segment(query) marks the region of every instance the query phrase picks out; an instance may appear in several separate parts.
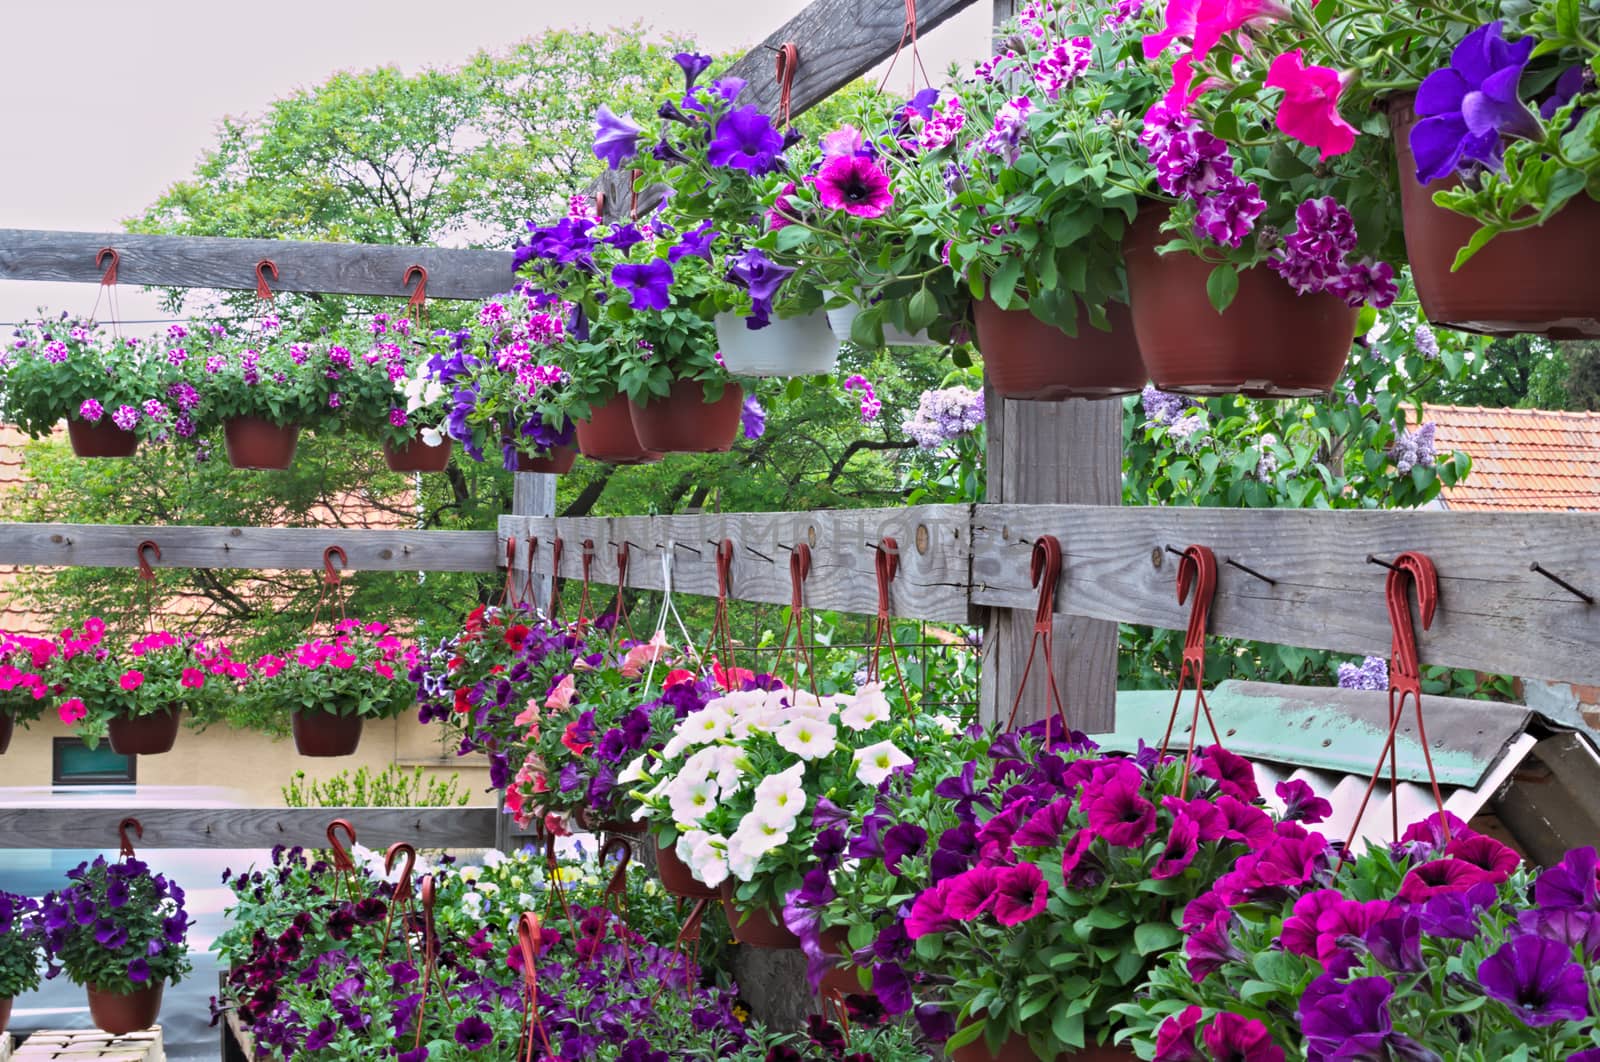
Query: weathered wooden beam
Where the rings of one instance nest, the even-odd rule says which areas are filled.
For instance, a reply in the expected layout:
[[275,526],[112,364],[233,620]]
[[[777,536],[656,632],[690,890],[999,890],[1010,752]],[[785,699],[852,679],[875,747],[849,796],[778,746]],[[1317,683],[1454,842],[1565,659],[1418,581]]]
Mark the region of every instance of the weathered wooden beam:
[[[1534,562],[1590,595],[1600,599],[1600,516],[1572,513],[1454,513],[1442,511],[1340,511],[992,505],[979,506],[972,534],[973,603],[1015,609],[1035,607],[1037,593],[1029,584],[1030,541],[1045,532],[1059,537],[1066,558],[1056,608],[1067,615],[1182,629],[1190,612],[1175,596],[1176,559],[1167,549],[1206,544],[1218,555],[1219,577],[1210,625],[1211,633],[1286,645],[1388,656],[1392,639],[1385,597],[1386,569],[1367,561],[1368,554],[1387,560],[1408,549],[1428,554],[1437,566],[1441,592],[1433,627],[1418,635],[1422,663],[1600,685],[1600,606],[1590,604],[1530,569]],[[1230,559],[1274,581],[1270,584],[1224,562]]]
[[137,545],[146,540],[155,542],[162,552],[159,560],[147,552],[146,556],[155,568],[205,568],[275,570],[322,568],[324,550],[337,545],[346,552],[349,570],[491,572],[504,565],[504,557],[497,557],[495,532],[297,528],[43,524],[0,524],[0,565],[137,567]]
[[359,843],[379,852],[395,842],[406,842],[418,848],[486,848],[494,846],[497,814],[493,807],[376,809],[368,808],[238,808],[152,807],[88,807],[76,805],[57,807],[0,807],[0,848],[81,849],[116,849],[119,823],[128,814],[138,819],[144,831],[134,848],[261,849],[281,844],[327,848],[326,828],[334,818],[345,819],[355,827]]
[[[815,0],[729,68],[726,75],[742,78],[748,83],[738,102],[755,105],[769,113],[777,113],[781,91],[776,76],[776,49],[791,41],[799,47],[799,62],[791,85],[791,114],[799,115],[895,54],[905,27],[907,6],[904,0]],[[975,0],[918,0],[914,7],[919,35],[929,32],[972,4]],[[910,62],[909,45],[901,63]]]
[[[735,546],[730,596],[739,600],[783,604],[791,602],[790,546],[805,541],[812,550],[812,570],[804,586],[807,607],[875,615],[878,601],[874,546],[884,535],[897,540],[901,564],[889,592],[893,615],[962,624],[968,619],[968,506],[925,506],[908,508],[771,514],[711,514],[645,517],[550,519],[501,517],[499,554],[503,559],[507,535],[517,537],[518,587],[527,568],[529,541],[538,538],[533,570],[547,574],[552,570],[554,540],[558,535],[564,540],[560,574],[568,580],[582,579],[582,541],[591,539],[596,547],[590,575],[594,583],[615,584],[617,576],[616,546],[629,542],[628,587],[660,590],[664,585],[662,557],[669,556],[676,591],[713,597],[717,591],[714,545],[727,537]],[[562,592],[569,605],[576,603],[577,583]]]
[[408,283],[405,275],[414,264],[427,270],[427,297],[445,299],[479,299],[506,291],[513,281],[512,253],[503,251],[271,240],[0,229],[0,279],[99,283],[106,267],[96,259],[102,248],[111,247],[119,254],[117,281],[127,285],[235,290],[256,290],[258,262],[269,258],[277,267],[277,277],[266,276],[273,291],[405,297],[416,289],[416,277]]

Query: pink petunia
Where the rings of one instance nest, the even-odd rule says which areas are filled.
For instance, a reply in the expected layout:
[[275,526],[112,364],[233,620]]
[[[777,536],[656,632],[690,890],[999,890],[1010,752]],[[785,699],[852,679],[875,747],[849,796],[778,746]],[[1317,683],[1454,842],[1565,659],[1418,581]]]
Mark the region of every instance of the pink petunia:
[[58,715],[62,723],[69,726],[73,725],[85,718],[87,714],[86,704],[80,699],[76,698],[71,698],[59,704]]
[[916,940],[926,935],[943,933],[955,928],[959,923],[949,912],[947,908],[952,885],[954,878],[946,878],[917,896],[905,921],[906,932],[909,939]]
[[[568,708],[576,697],[576,692],[574,676],[569,674],[562,677],[545,701],[545,708],[553,710],[562,710]],[[533,709],[533,702],[529,701],[529,707]],[[519,716],[518,723],[523,722]],[[537,711],[533,715],[537,719]]]
[[1471,836],[1455,838],[1445,849],[1445,855],[1468,862],[1482,870],[1497,884],[1506,880],[1520,865],[1521,859],[1513,849],[1486,835],[1476,834]]
[[1338,889],[1321,889],[1305,893],[1296,900],[1290,917],[1283,921],[1279,942],[1286,951],[1305,957],[1311,957],[1317,955],[1318,931],[1318,922],[1323,915],[1345,899]]
[[1113,846],[1131,848],[1140,846],[1155,828],[1156,810],[1153,804],[1140,795],[1138,786],[1127,781],[1119,780],[1101,789],[1095,800],[1089,801],[1086,794],[1085,811],[1089,828]]
[[1465,890],[1481,882],[1497,880],[1493,874],[1464,859],[1444,858],[1420,864],[1412,868],[1405,877],[1397,894],[1399,899],[1412,903],[1420,903],[1436,895]]
[[842,210],[851,215],[869,219],[882,217],[895,202],[888,175],[872,158],[849,155],[829,158],[823,163],[816,176],[815,182],[821,204],[830,209]]
[[184,668],[180,678],[180,686],[191,689],[201,689],[205,684],[205,673],[197,668]]
[[963,921],[970,920],[993,909],[997,900],[1001,868],[981,865],[950,878],[945,908],[950,917]]
[[1279,55],[1273,60],[1264,83],[1266,87],[1282,89],[1284,93],[1277,115],[1277,125],[1287,135],[1317,149],[1322,160],[1350,151],[1354,147],[1357,131],[1339,114],[1338,101],[1345,84],[1339,72],[1327,67],[1304,65],[1302,51],[1296,49]]
[[1184,872],[1193,861],[1198,851],[1197,841],[1199,828],[1195,820],[1186,815],[1177,815],[1170,830],[1167,843],[1151,872],[1152,879],[1164,879],[1178,876]]
[[1048,888],[1038,867],[1030,863],[1021,863],[999,871],[992,909],[997,922],[1004,926],[1013,926],[1038,916],[1045,908],[1048,898]]
[[142,684],[144,680],[144,674],[138,670],[130,669],[122,674],[119,680],[119,684],[123,690],[131,692],[137,690]]

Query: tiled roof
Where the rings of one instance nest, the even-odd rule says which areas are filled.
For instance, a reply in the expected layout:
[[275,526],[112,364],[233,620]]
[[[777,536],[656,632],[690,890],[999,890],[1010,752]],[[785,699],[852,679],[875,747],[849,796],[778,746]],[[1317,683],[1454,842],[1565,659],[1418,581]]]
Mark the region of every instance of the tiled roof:
[[1472,457],[1472,470],[1463,482],[1443,490],[1442,497],[1447,509],[1466,511],[1600,511],[1600,413],[1439,406],[1425,406],[1423,420],[1435,422],[1437,452],[1462,451]]

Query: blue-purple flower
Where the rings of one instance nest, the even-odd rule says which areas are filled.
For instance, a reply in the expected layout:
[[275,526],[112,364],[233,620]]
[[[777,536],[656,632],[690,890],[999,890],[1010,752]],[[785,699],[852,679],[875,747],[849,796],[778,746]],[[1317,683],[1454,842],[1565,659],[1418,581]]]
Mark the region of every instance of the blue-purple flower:
[[714,166],[741,169],[757,176],[772,172],[779,167],[779,157],[784,145],[784,138],[773,125],[770,117],[753,105],[732,110],[718,120],[707,148],[707,161]]
[[1410,140],[1418,181],[1425,184],[1454,174],[1465,161],[1498,166],[1503,136],[1540,136],[1539,122],[1519,96],[1519,83],[1536,40],[1528,35],[1513,43],[1504,40],[1504,22],[1496,20],[1468,33],[1453,50],[1449,66],[1428,74],[1419,87],[1414,106],[1420,121],[1411,129]]
[[678,64],[685,74],[685,93],[691,93],[700,74],[704,73],[713,63],[713,58],[708,55],[691,52],[680,52],[673,56],[674,62]]
[[673,269],[669,262],[659,259],[654,259],[642,264],[624,263],[614,266],[611,275],[611,282],[629,294],[631,306],[635,309],[646,310],[666,310],[671,302],[670,287],[673,281]]
[[637,153],[637,144],[641,129],[627,115],[620,116],[611,111],[609,107],[602,104],[596,113],[596,131],[593,147],[595,157],[607,163],[609,169],[616,170],[625,162]]
[[1478,979],[1488,997],[1503,1003],[1527,1025],[1538,1027],[1566,1021],[1581,1021],[1589,1017],[1587,980],[1582,967],[1574,961],[1569,947],[1543,936],[1523,935],[1510,940],[1478,966]]
[[749,394],[745,396],[741,412],[741,426],[743,437],[748,440],[755,440],[761,438],[765,431],[766,421],[766,412],[754,394]]

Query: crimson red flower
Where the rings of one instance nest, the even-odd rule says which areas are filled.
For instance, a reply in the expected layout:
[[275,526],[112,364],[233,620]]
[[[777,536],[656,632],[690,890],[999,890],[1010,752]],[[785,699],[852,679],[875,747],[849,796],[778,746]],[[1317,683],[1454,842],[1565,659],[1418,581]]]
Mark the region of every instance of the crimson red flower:
[[518,624],[508,627],[503,636],[504,643],[514,651],[520,651],[530,633],[530,628],[522,624]]

